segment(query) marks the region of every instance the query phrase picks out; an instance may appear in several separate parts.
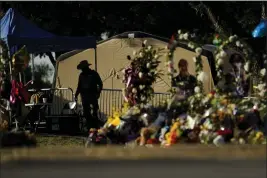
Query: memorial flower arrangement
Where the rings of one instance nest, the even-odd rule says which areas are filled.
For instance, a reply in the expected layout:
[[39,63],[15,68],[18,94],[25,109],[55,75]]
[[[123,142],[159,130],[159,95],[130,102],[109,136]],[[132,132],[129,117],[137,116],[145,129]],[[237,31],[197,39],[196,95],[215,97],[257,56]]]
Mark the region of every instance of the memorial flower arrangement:
[[149,102],[153,96],[154,92],[153,85],[163,72],[157,70],[158,64],[159,66],[160,61],[158,60],[162,53],[163,49],[154,49],[154,46],[146,45],[147,41],[142,42],[142,47],[138,53],[134,51],[132,56],[127,56],[127,58],[132,63],[123,70],[123,83],[125,83],[125,89],[123,89],[123,94],[126,102],[128,102],[131,106],[136,105],[141,106]]
[[[173,35],[168,46],[169,51],[167,55],[166,63],[168,70],[168,75],[172,78],[174,74],[175,70],[173,68],[173,60],[174,52],[176,48],[179,41],[183,42],[187,42],[188,47],[193,50],[196,54],[193,58],[193,59],[195,63],[195,69],[197,81],[197,85],[194,90],[195,94],[188,98],[189,106],[189,112],[193,115],[197,115],[197,113],[204,111],[205,106],[202,102],[205,96],[204,95],[204,89],[203,84],[207,79],[207,75],[203,70],[203,66],[201,54],[202,54],[202,47],[198,44],[192,41],[191,36],[188,32],[182,32],[182,30],[178,30],[178,33]],[[174,95],[177,89],[171,89],[171,91]],[[178,87],[179,89],[179,84]]]
[[[154,134],[149,140],[155,140],[149,144],[160,143],[164,146],[168,146],[185,141],[184,136],[186,133],[186,142],[194,143],[211,144],[220,145],[226,143],[225,138],[234,133],[232,138],[229,142],[240,144],[266,144],[266,139],[261,131],[252,127],[247,130],[239,129],[238,124],[243,122],[250,112],[252,119],[256,119],[259,113],[261,117],[267,113],[266,100],[266,86],[264,80],[266,76],[266,71],[264,68],[257,70],[256,65],[256,61],[253,56],[252,50],[235,35],[223,40],[216,34],[216,44],[218,48],[214,53],[218,79],[223,81],[223,64],[228,56],[226,49],[234,49],[244,54],[245,58],[244,68],[248,76],[258,76],[259,82],[254,86],[261,97],[256,97],[238,98],[234,97],[228,93],[222,91],[218,88],[207,94],[204,93],[203,84],[208,77],[203,70],[203,65],[201,56],[202,52],[201,45],[194,42],[190,39],[191,35],[187,32],[183,33],[180,29],[177,34],[173,35],[168,46],[166,62],[167,72],[170,77],[173,77],[175,70],[173,64],[173,60],[174,52],[179,41],[187,42],[188,47],[192,49],[196,54],[193,58],[196,68],[197,85],[194,90],[194,94],[183,102],[180,101],[175,104],[180,107],[188,107],[186,119],[176,118],[172,118],[173,122],[170,126],[166,126],[161,129],[159,138],[154,138]],[[154,50],[152,46],[147,46],[145,41],[142,48],[138,53],[134,52],[133,57],[129,56],[127,57],[132,63],[123,71],[124,75],[123,81],[127,87],[124,90],[125,104],[120,112],[116,111],[108,120],[106,126],[115,129],[119,126],[120,121],[119,117],[133,108],[136,113],[140,112],[140,106],[147,103],[153,96],[153,90],[151,86],[161,74],[157,69],[159,63],[158,56],[161,50]],[[223,122],[228,120],[234,123],[234,128],[224,128]],[[166,102],[162,101],[168,108],[172,100]],[[171,90],[174,95],[176,90]]]
[[[235,34],[227,39],[221,39],[216,34],[216,40],[217,49],[214,53],[215,57],[215,62],[217,73],[217,78],[219,81],[223,80],[223,65],[228,55],[226,51],[228,49],[233,49],[242,53],[245,59],[244,68],[248,76],[258,77],[259,81],[256,86],[253,87],[257,89],[258,96],[262,96],[263,97],[251,98],[252,97],[244,98],[235,98],[227,93],[223,93],[220,89],[216,87],[215,90],[206,95],[203,91],[203,83],[206,78],[203,68],[201,57],[202,49],[199,45],[190,40],[191,35],[187,32],[183,34],[180,29],[177,34],[173,35],[168,46],[169,50],[167,57],[167,62],[168,74],[172,77],[175,71],[173,67],[173,56],[176,47],[179,40],[187,43],[189,48],[195,51],[196,55],[193,59],[196,66],[196,71],[197,85],[195,89],[195,94],[187,99],[187,103],[189,103],[189,107],[188,112],[189,116],[187,122],[191,122],[191,127],[192,129],[199,124],[201,119],[205,118],[207,120],[200,125],[199,140],[202,143],[211,143],[218,144],[223,143],[222,141],[223,135],[220,127],[220,123],[224,118],[228,117],[234,120],[237,118],[242,120],[247,113],[259,111],[262,115],[267,112],[266,103],[266,98],[264,99],[266,95],[266,68],[258,69],[255,58],[251,49],[246,43],[241,41]],[[239,143],[264,143],[266,142],[261,131],[254,131],[250,133],[250,137],[246,137],[246,139],[239,140],[237,135],[233,140],[238,140]],[[267,65],[267,60],[263,62]],[[176,91],[172,90],[170,91],[174,92]]]

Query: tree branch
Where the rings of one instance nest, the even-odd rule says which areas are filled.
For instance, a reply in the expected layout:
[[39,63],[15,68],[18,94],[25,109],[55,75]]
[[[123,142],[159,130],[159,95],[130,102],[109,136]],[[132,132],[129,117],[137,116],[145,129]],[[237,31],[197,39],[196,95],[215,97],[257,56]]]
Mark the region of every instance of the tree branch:
[[213,13],[209,7],[205,4],[202,2],[200,2],[200,4],[205,11],[208,17],[212,23],[214,27],[215,31],[222,35],[227,36],[226,32],[221,25],[219,25],[218,21],[215,17]]
[[55,68],[56,62],[56,60],[53,56],[51,52],[47,52],[46,55],[49,57],[50,61]]

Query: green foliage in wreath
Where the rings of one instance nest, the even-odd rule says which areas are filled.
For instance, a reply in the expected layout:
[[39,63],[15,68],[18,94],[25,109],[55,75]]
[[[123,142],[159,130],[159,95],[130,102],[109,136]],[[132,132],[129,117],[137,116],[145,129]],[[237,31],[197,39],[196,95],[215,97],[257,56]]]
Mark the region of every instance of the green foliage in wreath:
[[0,47],[2,51],[0,55],[0,72],[4,72],[2,71],[7,70],[8,66],[9,57],[8,56],[8,48],[6,44],[3,40],[0,40]]

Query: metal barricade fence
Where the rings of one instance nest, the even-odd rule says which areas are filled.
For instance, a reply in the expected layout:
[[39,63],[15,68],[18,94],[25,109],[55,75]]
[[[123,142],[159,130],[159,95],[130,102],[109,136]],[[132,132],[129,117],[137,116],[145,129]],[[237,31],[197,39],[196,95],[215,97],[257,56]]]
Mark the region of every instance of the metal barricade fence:
[[[47,111],[47,115],[60,115],[65,104],[66,104],[75,100],[74,99],[73,90],[70,88],[46,88],[44,89],[40,89],[39,92],[44,93],[46,96],[47,94],[49,99],[48,102],[51,103],[52,103],[50,107],[48,107]],[[30,92],[37,92],[36,90],[32,89],[31,88]],[[36,93],[32,95],[32,98],[35,94],[36,96]],[[69,114],[71,113],[66,113]]]
[[[122,108],[124,101],[123,95],[122,94],[122,90],[114,89],[103,89],[99,100],[100,114],[100,118],[103,119],[112,115],[114,110],[118,110]],[[168,93],[154,93],[154,96],[151,102],[150,102],[153,106],[157,106],[158,105],[163,101],[168,99],[172,96]]]
[[[65,104],[69,103],[74,101],[74,94],[72,89],[70,88],[56,88],[58,89],[54,89],[53,96],[53,101],[50,114],[53,115],[60,115]],[[66,114],[71,114],[71,112],[69,109],[68,113]]]
[[[114,110],[118,110],[122,108],[124,101],[123,95],[122,94],[122,90],[114,89],[103,89],[99,100],[99,107],[100,117],[101,119],[105,119],[108,117],[112,115]],[[51,94],[52,98],[47,102],[52,102],[52,105],[48,108],[47,113],[47,115],[52,116],[57,116],[61,115],[64,105],[70,102],[74,101],[74,94],[72,89],[70,88],[49,88],[45,89],[42,89],[39,91],[45,94]],[[168,93],[154,93],[154,96],[151,102],[150,102],[153,106],[157,106],[161,102],[165,100],[170,98],[170,94]],[[63,113],[66,114],[72,114],[70,113]],[[31,91],[36,91],[34,90],[28,90]]]

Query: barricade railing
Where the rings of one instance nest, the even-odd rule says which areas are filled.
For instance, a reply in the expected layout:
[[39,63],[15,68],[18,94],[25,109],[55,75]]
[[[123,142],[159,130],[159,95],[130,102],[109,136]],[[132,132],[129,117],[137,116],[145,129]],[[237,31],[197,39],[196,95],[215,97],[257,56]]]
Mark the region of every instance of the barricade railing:
[[[44,89],[37,90],[31,89],[28,91],[33,92],[42,92],[45,94],[51,94],[50,102],[52,102],[52,105],[48,108],[47,113],[48,116],[58,116],[60,115],[65,104],[74,101],[74,93],[72,89],[70,88],[46,88]],[[101,93],[101,95],[99,99],[99,105],[100,119],[104,119],[112,115],[114,110],[118,110],[122,108],[124,101],[123,95],[122,94],[122,90],[116,89],[103,89]],[[158,105],[159,104],[163,101],[170,98],[170,94],[168,93],[154,93],[154,96],[150,103],[154,106]],[[63,113],[66,114],[72,114],[70,113]]]
[[[103,119],[107,117],[112,115],[114,110],[118,110],[122,108],[124,101],[123,95],[122,94],[122,90],[114,89],[103,89],[99,100],[100,113],[100,117]],[[168,99],[172,96],[168,93],[160,93],[156,92],[150,103],[154,106],[160,105],[159,104],[163,101]]]
[[[47,115],[60,115],[65,104],[70,102],[74,101],[74,94],[72,89],[70,88],[45,88],[43,89],[36,90],[34,89],[27,90],[30,92],[35,92],[34,96],[36,93],[37,92],[41,92],[45,94],[49,95],[50,99],[49,97],[48,102],[52,102],[52,105],[48,108],[47,113]],[[66,113],[69,114],[71,113]],[[69,112],[71,112],[70,110]]]
[[123,106],[124,100],[122,93],[122,90],[114,89],[103,89],[100,96],[99,103],[100,117],[101,119],[105,119],[107,117],[112,115],[114,109],[119,109]]

